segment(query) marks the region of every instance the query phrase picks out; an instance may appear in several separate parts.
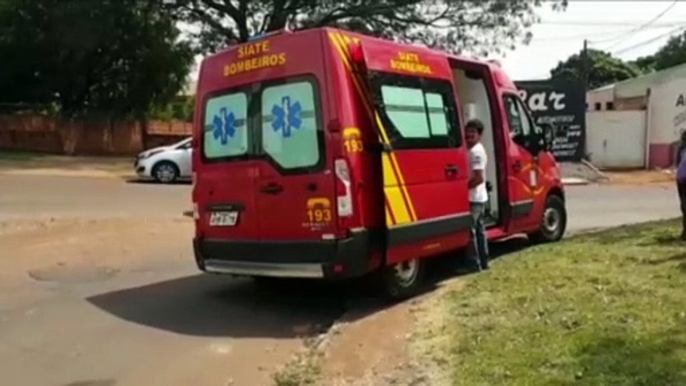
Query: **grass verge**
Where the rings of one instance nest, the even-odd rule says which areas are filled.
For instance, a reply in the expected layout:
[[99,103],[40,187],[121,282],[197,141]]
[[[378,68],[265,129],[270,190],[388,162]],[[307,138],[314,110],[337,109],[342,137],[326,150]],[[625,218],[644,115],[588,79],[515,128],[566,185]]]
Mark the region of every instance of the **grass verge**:
[[420,335],[424,351],[449,372],[453,385],[608,385],[618,386],[661,385],[686,385],[686,243],[678,242],[678,222],[668,221],[628,227],[577,237],[552,245],[538,246],[512,254],[497,263],[491,271],[460,281],[459,287],[449,291],[440,299],[432,320],[438,323]]
[[316,348],[312,347],[297,356],[276,372],[272,376],[274,386],[317,386],[321,381],[321,364],[323,353]]
[[0,161],[29,161],[38,160],[46,156],[45,154],[29,152],[8,150],[0,150]]

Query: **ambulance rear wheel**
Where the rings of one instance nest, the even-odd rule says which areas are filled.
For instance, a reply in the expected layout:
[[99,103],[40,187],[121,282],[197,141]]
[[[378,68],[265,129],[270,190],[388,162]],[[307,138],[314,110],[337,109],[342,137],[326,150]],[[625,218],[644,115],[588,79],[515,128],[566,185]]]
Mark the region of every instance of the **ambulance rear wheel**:
[[540,223],[538,231],[529,235],[530,240],[535,243],[547,243],[559,241],[563,236],[566,230],[567,220],[567,214],[564,201],[558,195],[552,195],[547,198],[544,211]]
[[398,264],[385,267],[383,273],[383,282],[387,293],[394,299],[401,299],[413,296],[420,292],[424,283],[425,271],[425,262],[421,259],[412,259]]

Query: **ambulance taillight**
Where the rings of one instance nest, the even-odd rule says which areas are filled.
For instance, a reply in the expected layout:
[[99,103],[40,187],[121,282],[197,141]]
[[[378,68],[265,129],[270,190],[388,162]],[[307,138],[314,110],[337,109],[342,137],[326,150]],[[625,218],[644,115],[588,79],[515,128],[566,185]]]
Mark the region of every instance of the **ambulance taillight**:
[[349,165],[345,159],[340,158],[335,160],[334,164],[336,180],[336,190],[337,212],[339,220],[339,224],[343,227],[347,227],[350,218],[354,215],[352,193],[352,185]]

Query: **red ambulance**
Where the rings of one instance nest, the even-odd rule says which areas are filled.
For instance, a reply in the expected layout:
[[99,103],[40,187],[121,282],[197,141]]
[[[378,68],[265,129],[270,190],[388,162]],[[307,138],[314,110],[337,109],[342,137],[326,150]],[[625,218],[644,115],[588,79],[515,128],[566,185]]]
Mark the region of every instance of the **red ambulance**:
[[465,121],[476,117],[486,125],[482,142],[488,154],[487,178],[489,190],[487,231],[490,241],[522,233],[537,241],[549,242],[561,239],[566,227],[565,196],[558,167],[550,151],[550,129],[536,126],[514,84],[497,64],[335,29],[323,28],[293,33],[283,32],[267,35],[205,58],[199,73],[193,140],[195,259],[200,270],[208,273],[255,277],[342,279],[378,273],[392,296],[409,297],[421,287],[426,259],[465,248],[469,241],[471,219],[468,194],[469,164],[463,129]]

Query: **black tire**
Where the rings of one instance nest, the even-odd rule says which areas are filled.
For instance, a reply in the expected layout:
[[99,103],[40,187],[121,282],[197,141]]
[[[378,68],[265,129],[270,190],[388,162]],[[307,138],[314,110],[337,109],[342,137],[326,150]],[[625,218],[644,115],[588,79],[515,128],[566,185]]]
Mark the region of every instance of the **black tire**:
[[545,205],[545,208],[541,217],[539,225],[539,229],[535,232],[529,235],[529,239],[535,243],[547,243],[556,242],[562,239],[566,230],[567,222],[567,213],[565,204],[562,198],[556,195],[552,195],[547,198]]
[[394,266],[390,266],[384,267],[382,273],[384,288],[387,294],[394,299],[405,299],[413,296],[419,293],[423,289],[426,268],[426,264],[423,259],[413,259]]
[[176,182],[179,177],[180,173],[179,169],[175,163],[168,161],[160,161],[153,166],[151,173],[153,177],[157,182],[164,183],[172,183]]

